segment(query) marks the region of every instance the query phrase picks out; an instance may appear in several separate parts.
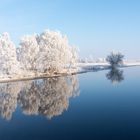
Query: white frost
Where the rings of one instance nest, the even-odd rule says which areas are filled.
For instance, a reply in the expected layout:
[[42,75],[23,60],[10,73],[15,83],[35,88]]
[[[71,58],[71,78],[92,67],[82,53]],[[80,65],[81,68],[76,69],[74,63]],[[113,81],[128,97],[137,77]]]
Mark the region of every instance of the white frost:
[[42,73],[51,74],[62,73],[66,73],[70,71],[71,70],[76,70],[76,65],[78,58],[77,52],[75,48],[70,45],[66,36],[57,31],[53,31],[47,30],[40,34],[27,35],[22,37],[20,42],[19,47],[16,48],[9,36],[8,33],[1,34],[0,37],[0,78],[23,77],[27,77],[30,75],[38,75]]
[[15,45],[14,45],[9,36],[8,33],[2,33],[4,34],[0,35],[0,77],[4,76],[13,75],[17,74],[19,71],[19,64],[17,60],[16,51]]

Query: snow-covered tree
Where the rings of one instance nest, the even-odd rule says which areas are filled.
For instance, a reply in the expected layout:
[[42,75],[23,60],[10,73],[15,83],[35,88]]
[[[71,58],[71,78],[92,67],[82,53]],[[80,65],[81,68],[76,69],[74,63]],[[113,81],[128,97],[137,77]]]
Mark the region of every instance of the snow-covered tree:
[[17,54],[19,63],[20,61],[21,67],[24,70],[28,70],[35,71],[36,67],[36,62],[38,58],[39,48],[37,40],[36,36],[37,38],[37,35],[35,34],[31,35],[27,35],[22,37],[20,42],[20,46],[17,49]]
[[16,50],[15,46],[11,40],[9,34],[7,33],[2,33],[4,34],[0,35],[0,76],[1,76],[5,75],[3,76],[11,75],[19,73],[19,65],[17,59]]
[[111,54],[107,56],[106,61],[110,63],[112,67],[115,67],[123,63],[124,54],[123,56],[120,52],[114,53],[116,52],[111,52]]
[[22,37],[20,43],[19,47],[17,49],[11,40],[8,34],[9,33],[3,33],[0,37],[0,77],[10,77],[16,75],[20,76],[20,74],[22,74],[26,73],[27,75],[32,74],[46,73],[50,74],[68,72],[70,68],[71,69],[76,70],[76,64],[78,60],[78,57],[76,49],[70,45],[66,36],[61,34],[59,31],[53,31],[47,30],[40,34],[27,35]]
[[63,35],[59,32],[57,31],[53,31],[47,30],[42,33],[37,35],[31,35],[25,36],[21,39],[20,46],[17,50],[18,56],[19,61],[21,62],[23,67],[26,69],[35,71],[40,72],[57,73],[62,72],[63,69],[64,71],[64,68],[73,67],[77,61],[78,57],[77,56],[76,49],[75,49],[69,45],[67,37]]
[[[66,64],[68,57],[66,52],[67,50],[66,46],[67,42],[66,38],[64,38],[61,34],[57,32],[45,31],[38,37],[40,50],[39,53],[39,57],[38,61],[37,66],[39,70],[39,71],[44,72],[48,71],[51,72],[57,71],[57,73],[60,69],[60,71],[64,68],[63,64]],[[42,65],[43,63],[43,67]]]

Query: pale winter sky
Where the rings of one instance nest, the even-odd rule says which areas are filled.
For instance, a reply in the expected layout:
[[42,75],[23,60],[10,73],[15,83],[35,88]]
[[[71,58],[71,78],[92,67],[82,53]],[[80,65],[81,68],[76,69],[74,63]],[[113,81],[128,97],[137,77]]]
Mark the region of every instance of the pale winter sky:
[[70,43],[79,46],[80,52],[81,57],[89,56],[91,54],[95,57],[104,57],[112,50],[116,51],[120,51],[124,53],[127,58],[140,58],[140,0],[0,0],[0,33],[5,32],[9,32],[11,37],[17,45],[20,37],[25,34],[31,34],[35,32],[39,33],[48,28],[54,30],[59,30],[68,36]]

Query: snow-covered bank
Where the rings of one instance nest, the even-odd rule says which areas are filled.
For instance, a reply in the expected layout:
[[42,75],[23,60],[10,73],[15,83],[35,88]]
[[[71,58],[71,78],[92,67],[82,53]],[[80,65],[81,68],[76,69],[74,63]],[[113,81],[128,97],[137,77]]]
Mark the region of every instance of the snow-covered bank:
[[[79,72],[85,72],[94,71],[98,71],[108,69],[110,69],[110,64],[106,62],[102,63],[79,63],[78,66]],[[122,68],[125,67],[140,66],[140,62],[124,62],[123,64],[118,67]]]
[[[84,73],[89,72],[99,71],[103,70],[110,69],[110,64],[108,63],[78,63],[77,65],[77,69],[73,69],[70,71],[69,72],[67,71],[66,70],[60,73],[49,74],[45,73],[30,73],[32,72],[22,75],[18,75],[14,76],[10,75],[6,77],[0,77],[0,83],[6,82],[17,81],[31,80],[36,79],[48,78],[55,77],[69,76],[71,75]],[[120,66],[120,68],[131,67],[136,66],[140,66],[140,62],[124,62],[123,65]]]
[[140,62],[126,62],[125,61],[124,66],[140,66]]
[[49,74],[47,73],[35,73],[31,72],[22,74],[23,75],[17,75],[19,74],[15,75],[10,75],[4,76],[0,76],[0,83],[12,82],[17,81],[24,81],[38,79],[48,78],[59,77],[74,75],[78,73],[79,72],[81,71],[79,71],[74,69],[70,71],[69,72],[65,70],[60,73]]

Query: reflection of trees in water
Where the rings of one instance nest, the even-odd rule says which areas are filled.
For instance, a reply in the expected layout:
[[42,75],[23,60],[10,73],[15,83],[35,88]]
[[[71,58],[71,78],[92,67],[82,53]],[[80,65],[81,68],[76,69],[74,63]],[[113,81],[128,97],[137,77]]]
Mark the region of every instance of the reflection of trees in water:
[[17,105],[17,97],[19,92],[21,88],[21,87],[20,83],[2,83],[4,84],[0,84],[0,114],[2,118],[7,118],[5,119],[10,120],[12,116],[12,114],[15,110]]
[[106,75],[107,78],[113,83],[119,83],[124,80],[123,72],[124,71],[117,68],[113,68],[115,67],[111,68],[111,69]]
[[45,79],[32,81],[22,82],[9,83],[1,84],[0,87],[0,114],[3,118],[7,119],[11,119],[12,114],[15,110],[17,105],[17,100],[18,102],[20,107],[21,107],[24,114],[33,115],[38,114],[42,114],[48,117],[49,118],[62,114],[63,111],[68,108],[69,102],[69,98],[78,94],[79,94],[78,87],[78,82],[76,76],[72,76],[70,77],[49,78]]

